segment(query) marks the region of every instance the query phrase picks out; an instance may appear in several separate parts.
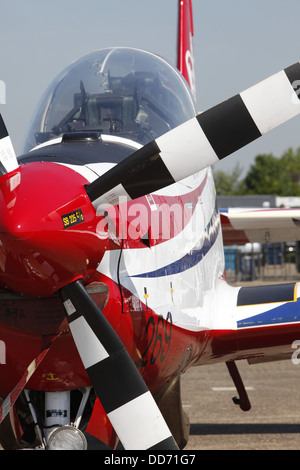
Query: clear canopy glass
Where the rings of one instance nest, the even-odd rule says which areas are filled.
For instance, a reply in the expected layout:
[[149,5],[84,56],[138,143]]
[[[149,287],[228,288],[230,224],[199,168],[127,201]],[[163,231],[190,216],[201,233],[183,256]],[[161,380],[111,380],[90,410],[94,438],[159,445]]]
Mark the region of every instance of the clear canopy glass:
[[95,130],[99,131],[103,134],[112,134],[129,138],[143,144],[152,140],[194,116],[195,110],[192,96],[186,83],[180,74],[163,59],[150,53],[135,49],[127,48],[110,48],[94,52],[83,57],[69,66],[57,77],[43,96],[28,133],[24,150],[27,151],[41,143],[65,133]]

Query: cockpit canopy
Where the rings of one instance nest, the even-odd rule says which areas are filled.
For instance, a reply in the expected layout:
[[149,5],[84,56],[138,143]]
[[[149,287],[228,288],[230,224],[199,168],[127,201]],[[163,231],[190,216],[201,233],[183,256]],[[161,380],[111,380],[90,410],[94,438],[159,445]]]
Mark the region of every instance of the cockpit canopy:
[[195,112],[193,101],[187,85],[179,73],[164,60],[157,56],[140,50],[128,48],[111,48],[97,51],[87,55],[72,64],[57,77],[46,92],[38,107],[38,111],[29,131],[24,150],[27,151],[39,144],[65,133],[96,130],[104,134],[113,134],[129,138],[143,144],[152,140],[194,116]]

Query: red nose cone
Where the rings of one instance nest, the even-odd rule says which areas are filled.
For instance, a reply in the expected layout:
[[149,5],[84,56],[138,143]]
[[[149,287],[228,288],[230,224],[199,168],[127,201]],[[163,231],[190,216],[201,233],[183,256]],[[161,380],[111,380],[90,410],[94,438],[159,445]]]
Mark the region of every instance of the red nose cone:
[[88,281],[90,274],[95,270],[103,255],[104,249],[104,241],[98,238],[96,229],[99,219],[95,216],[95,211],[85,191],[84,186],[87,182],[82,176],[67,167],[53,163],[46,163],[34,162],[20,167],[16,170],[0,178],[0,285],[17,292],[32,296],[50,296],[60,288],[77,278],[81,277]]

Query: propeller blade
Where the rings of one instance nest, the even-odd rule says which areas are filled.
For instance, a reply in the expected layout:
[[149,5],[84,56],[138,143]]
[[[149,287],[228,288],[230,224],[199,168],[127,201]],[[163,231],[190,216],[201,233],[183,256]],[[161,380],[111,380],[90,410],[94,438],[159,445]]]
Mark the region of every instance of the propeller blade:
[[66,312],[71,331],[83,363],[94,387],[96,393],[104,409],[125,449],[138,450],[152,449],[156,450],[163,449],[174,450],[178,448],[149,390],[118,336],[105,317],[86,290],[81,280],[78,280],[61,289],[61,295]]
[[4,122],[2,117],[0,114],[0,176],[14,170],[19,166],[13,146],[11,140]]
[[119,198],[125,196],[129,199],[134,199],[158,190],[195,173],[207,167],[233,153],[264,134],[300,113],[299,93],[296,89],[300,82],[300,63],[298,62],[248,89],[202,113],[151,142],[147,144],[86,187],[87,194],[96,208],[100,205],[113,205],[118,204]]

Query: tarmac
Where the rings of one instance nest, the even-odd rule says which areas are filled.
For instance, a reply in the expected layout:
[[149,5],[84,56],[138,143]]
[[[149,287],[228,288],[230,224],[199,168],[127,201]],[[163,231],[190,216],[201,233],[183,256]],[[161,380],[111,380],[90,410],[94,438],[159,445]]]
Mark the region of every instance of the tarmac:
[[234,385],[225,364],[221,364],[196,367],[187,371],[182,378],[182,394],[183,406],[190,419],[190,437],[187,445],[184,450],[300,450],[300,365],[294,365],[291,360],[270,363],[250,365],[245,361],[241,361],[237,364],[251,403],[251,409],[243,412],[238,405],[234,404],[232,398],[237,395]]

